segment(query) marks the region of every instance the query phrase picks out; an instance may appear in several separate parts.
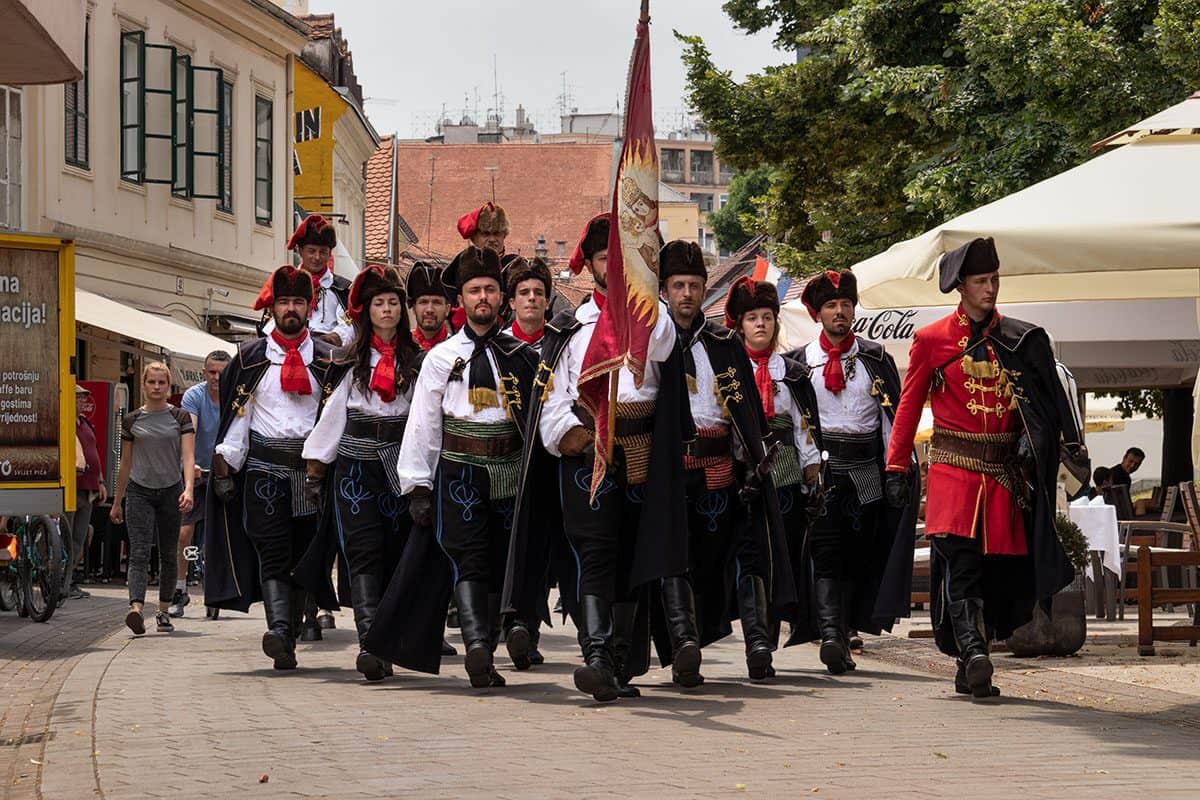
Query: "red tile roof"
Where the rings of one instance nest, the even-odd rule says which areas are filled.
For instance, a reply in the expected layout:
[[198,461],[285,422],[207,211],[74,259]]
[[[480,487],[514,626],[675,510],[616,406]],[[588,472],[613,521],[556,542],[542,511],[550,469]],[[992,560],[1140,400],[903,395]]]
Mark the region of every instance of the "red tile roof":
[[[544,236],[550,257],[558,265],[565,265],[587,220],[608,208],[611,201],[609,184],[613,157],[611,144],[463,144],[397,143],[397,211],[410,222],[421,243],[418,250],[449,258],[465,246],[456,229],[457,218],[492,197],[494,175],[495,202],[505,208],[512,228],[506,242],[506,251],[533,256],[539,234]],[[372,193],[371,164],[368,165],[367,220],[379,217],[375,206],[382,204],[386,221],[387,196],[379,191]],[[565,255],[559,256],[558,242],[565,242]],[[368,249],[374,239],[368,233]]]
[[334,30],[334,16],[331,12],[327,14],[311,14],[300,18],[310,26],[309,38],[312,40],[332,38]]
[[390,202],[390,183],[392,171],[392,158],[393,137],[387,135],[381,142],[380,146],[367,162],[366,173],[366,206],[364,214],[365,226],[365,254],[367,259],[386,260],[388,253],[388,221]]

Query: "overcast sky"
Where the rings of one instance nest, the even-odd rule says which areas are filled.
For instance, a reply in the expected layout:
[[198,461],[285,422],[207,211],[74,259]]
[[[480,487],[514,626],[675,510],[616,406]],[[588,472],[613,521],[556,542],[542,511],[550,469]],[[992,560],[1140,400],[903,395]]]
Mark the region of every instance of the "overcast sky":
[[[522,104],[540,132],[557,133],[564,74],[570,105],[582,113],[614,111],[622,99],[639,6],[639,0],[492,0],[485,2],[459,0],[309,0],[310,13],[333,12],[352,50],[356,74],[365,91],[367,114],[380,135],[396,132],[403,138],[431,136],[444,104],[447,116],[455,120],[477,108],[481,123],[494,103],[493,56],[495,61],[505,124],[512,124],[517,104]],[[732,70],[736,79],[791,58],[772,48],[770,33],[749,37],[733,29],[718,0],[651,0],[651,42],[655,119],[660,135],[678,126],[685,109],[685,78],[678,45],[671,30],[703,36],[720,68]]]

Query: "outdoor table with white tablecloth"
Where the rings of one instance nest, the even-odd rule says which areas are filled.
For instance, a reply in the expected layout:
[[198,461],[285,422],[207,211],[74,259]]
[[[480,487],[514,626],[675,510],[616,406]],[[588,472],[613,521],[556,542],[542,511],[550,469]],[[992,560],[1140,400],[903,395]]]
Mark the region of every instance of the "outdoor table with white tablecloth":
[[[1068,506],[1068,517],[1077,524],[1088,541],[1088,550],[1101,553],[1104,568],[1118,576],[1122,568],[1119,529],[1115,506],[1105,504],[1099,497],[1091,501],[1077,500]],[[1093,577],[1090,563],[1086,572],[1089,578]]]

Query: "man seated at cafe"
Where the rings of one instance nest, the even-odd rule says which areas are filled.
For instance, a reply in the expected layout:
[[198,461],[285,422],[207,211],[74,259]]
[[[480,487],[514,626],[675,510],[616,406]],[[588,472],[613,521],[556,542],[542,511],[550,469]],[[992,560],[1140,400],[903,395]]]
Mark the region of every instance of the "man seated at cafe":
[[1141,448],[1131,447],[1126,452],[1120,464],[1112,467],[1110,471],[1110,482],[1112,486],[1131,486],[1131,475],[1139,469],[1145,458],[1145,453]]

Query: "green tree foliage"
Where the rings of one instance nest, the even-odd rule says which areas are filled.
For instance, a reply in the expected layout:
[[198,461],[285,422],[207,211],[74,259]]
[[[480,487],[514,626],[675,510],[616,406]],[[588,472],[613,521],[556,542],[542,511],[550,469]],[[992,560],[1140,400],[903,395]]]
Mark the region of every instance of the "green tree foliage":
[[1114,409],[1122,419],[1129,419],[1140,413],[1151,419],[1162,419],[1164,415],[1164,400],[1162,391],[1155,389],[1136,389],[1134,390],[1123,390],[1109,393],[1105,392],[1096,393],[1096,397],[1114,397],[1118,399]]
[[770,168],[761,167],[752,171],[735,175],[729,186],[727,202],[719,209],[709,213],[707,219],[717,238],[719,244],[731,252],[741,248],[760,228],[758,208],[770,190]]
[[778,47],[805,54],[798,62],[769,68],[738,83],[714,64],[701,38],[683,36],[691,102],[719,140],[719,156],[739,170],[772,167],[772,186],[758,223],[784,245],[776,255],[796,272],[848,266],[960,213],[990,202],[1088,159],[1090,144],[1145,116],[1181,100],[1200,85],[1200,0],[956,0],[728,0],[723,7],[737,27],[747,32],[776,29]]

